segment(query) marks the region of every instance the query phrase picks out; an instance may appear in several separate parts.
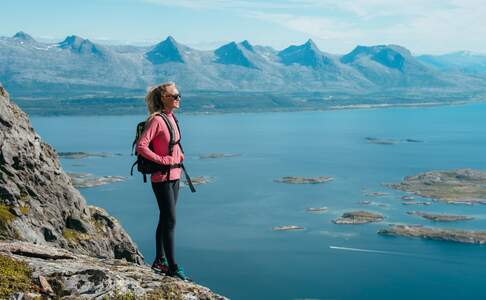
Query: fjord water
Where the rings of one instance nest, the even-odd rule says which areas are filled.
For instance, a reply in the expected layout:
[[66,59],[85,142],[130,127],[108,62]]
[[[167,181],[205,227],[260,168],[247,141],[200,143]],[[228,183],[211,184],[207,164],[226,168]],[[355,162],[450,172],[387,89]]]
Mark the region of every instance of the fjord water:
[[[187,188],[182,188],[178,204],[176,239],[177,260],[195,281],[233,299],[485,299],[484,278],[486,263],[486,246],[381,236],[375,232],[389,223],[408,223],[467,229],[486,229],[486,205],[467,206],[436,203],[427,207],[401,205],[400,197],[403,193],[386,189],[380,183],[399,182],[403,177],[425,171],[458,168],[486,169],[486,104],[423,108],[401,108],[307,112],[204,115],[178,115],[182,126],[187,168],[192,176],[212,176],[213,183],[197,186],[198,192],[192,195]],[[130,177],[128,173],[133,159],[129,151],[136,125],[144,116],[133,116],[59,117],[32,117],[33,125],[44,140],[54,146],[57,151],[75,151],[121,153],[107,158],[63,159],[61,164],[68,172],[88,172],[98,176],[109,175],[129,176],[126,181],[94,188],[81,189],[89,204],[103,207],[120,221],[143,252],[148,264],[154,257],[154,234],[158,216],[158,209],[149,183],[144,184],[140,175]],[[335,225],[331,221],[347,210],[364,209],[385,214],[385,221],[377,224],[353,225]],[[436,224],[405,213],[410,210],[473,215],[474,221]],[[307,185],[290,185],[273,182],[277,177],[292,176],[333,176],[334,180],[325,184]],[[365,137],[423,140],[419,143],[403,141],[394,145],[369,144]],[[274,232],[271,227],[291,224],[303,226],[306,230],[293,232]],[[201,160],[198,156],[214,152],[242,154],[240,156]],[[329,207],[328,213],[312,214],[305,212],[306,207]],[[389,196],[373,197],[364,194],[373,191],[391,192]],[[386,204],[386,206],[358,204],[362,199]]]

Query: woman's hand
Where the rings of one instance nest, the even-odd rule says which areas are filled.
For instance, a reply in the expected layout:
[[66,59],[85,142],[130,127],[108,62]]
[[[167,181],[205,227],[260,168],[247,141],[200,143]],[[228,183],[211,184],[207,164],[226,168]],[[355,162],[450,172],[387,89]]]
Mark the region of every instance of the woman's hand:
[[185,154],[181,153],[181,163],[184,159],[184,155]]

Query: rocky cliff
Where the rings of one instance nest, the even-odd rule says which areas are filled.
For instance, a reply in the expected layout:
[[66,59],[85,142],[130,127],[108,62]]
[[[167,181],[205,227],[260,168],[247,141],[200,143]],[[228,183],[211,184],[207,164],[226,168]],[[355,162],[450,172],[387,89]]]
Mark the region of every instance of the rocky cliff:
[[49,145],[43,142],[33,129],[27,115],[11,102],[7,93],[4,89],[0,87],[0,238],[27,241],[38,244],[47,244],[68,249],[76,253],[109,258],[124,258],[129,262],[143,263],[143,257],[119,223],[102,209],[87,205],[85,200],[73,186],[70,177],[62,170],[55,150]]
[[[12,282],[16,277],[7,271],[11,261],[22,261],[28,270],[28,278],[19,282],[33,281],[20,290],[38,292],[55,297],[65,297],[112,298],[118,295],[130,295],[131,299],[140,297],[167,298],[177,299],[192,295],[192,299],[210,299],[221,298],[207,289],[188,283],[183,284],[175,280],[154,274],[143,262],[143,257],[128,235],[116,219],[100,208],[88,205],[60,165],[57,153],[51,146],[43,142],[33,129],[27,115],[12,102],[4,88],[0,86],[0,241],[0,288],[0,298],[4,297],[5,290],[2,283]],[[8,291],[15,292],[15,284],[5,288],[14,288]],[[20,293],[15,299],[27,298]]]

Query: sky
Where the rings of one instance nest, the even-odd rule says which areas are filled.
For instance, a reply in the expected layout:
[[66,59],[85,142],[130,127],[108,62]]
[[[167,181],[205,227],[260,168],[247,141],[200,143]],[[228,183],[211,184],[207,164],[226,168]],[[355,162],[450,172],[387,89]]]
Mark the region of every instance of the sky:
[[415,54],[439,54],[464,50],[486,54],[486,0],[284,0],[259,1],[255,0],[84,0],[3,0],[0,24],[0,36],[10,36],[19,31],[24,31],[41,41],[59,41],[70,35],[77,35],[100,43],[148,45],[156,43],[171,35],[179,42],[197,49],[214,49],[228,42],[246,40],[255,45],[271,46],[279,51],[290,45],[304,44],[310,37],[323,52],[345,54],[358,45],[398,44],[407,48]]

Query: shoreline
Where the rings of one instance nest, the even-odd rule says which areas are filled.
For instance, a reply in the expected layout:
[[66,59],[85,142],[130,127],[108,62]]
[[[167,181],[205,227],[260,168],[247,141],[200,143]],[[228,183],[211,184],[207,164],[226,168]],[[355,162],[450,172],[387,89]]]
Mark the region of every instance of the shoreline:
[[[467,100],[443,102],[436,102],[400,103],[395,104],[393,103],[367,104],[365,103],[361,104],[339,105],[332,106],[325,108],[306,108],[302,109],[288,108],[251,111],[199,111],[177,112],[177,114],[182,116],[219,115],[239,115],[269,113],[323,112],[347,110],[364,110],[402,108],[427,108],[453,106],[461,106],[475,104],[482,104],[486,103],[486,99],[481,100]],[[94,117],[107,116],[111,117],[122,116],[141,116],[145,118],[146,114],[134,113],[93,114],[72,113],[61,114],[57,113],[50,114],[48,113],[44,114],[28,113],[29,117],[41,118],[66,117]]]

